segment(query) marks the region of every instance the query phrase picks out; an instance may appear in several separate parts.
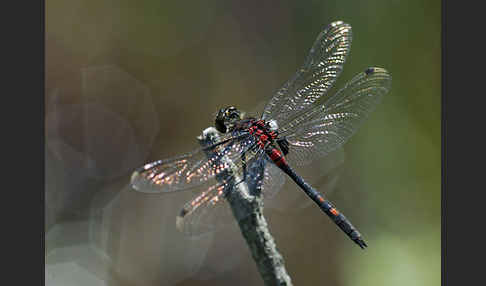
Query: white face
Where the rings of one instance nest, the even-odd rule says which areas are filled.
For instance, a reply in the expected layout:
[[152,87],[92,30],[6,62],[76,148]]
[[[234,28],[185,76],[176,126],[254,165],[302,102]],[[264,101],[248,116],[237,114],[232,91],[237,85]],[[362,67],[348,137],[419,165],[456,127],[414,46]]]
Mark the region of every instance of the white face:
[[273,119],[268,122],[268,123],[270,127],[270,131],[277,131],[278,127],[278,125],[276,121],[276,120]]

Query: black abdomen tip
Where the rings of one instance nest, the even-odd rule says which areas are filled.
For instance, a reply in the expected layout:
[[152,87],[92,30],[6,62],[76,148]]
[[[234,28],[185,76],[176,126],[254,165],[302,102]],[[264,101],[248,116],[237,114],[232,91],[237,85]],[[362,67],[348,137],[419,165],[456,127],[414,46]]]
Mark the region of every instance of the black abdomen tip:
[[374,68],[367,68],[365,71],[366,74],[368,75],[372,74],[375,70]]
[[365,249],[367,246],[367,245],[364,241],[363,239],[359,238],[360,239],[356,239],[355,242],[356,243],[360,246],[361,249]]

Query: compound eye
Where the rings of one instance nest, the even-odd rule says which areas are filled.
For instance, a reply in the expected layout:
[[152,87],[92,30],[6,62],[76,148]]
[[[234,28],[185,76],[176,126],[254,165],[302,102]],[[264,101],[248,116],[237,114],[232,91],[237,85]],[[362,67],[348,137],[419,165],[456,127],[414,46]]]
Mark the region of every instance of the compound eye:
[[216,116],[221,117],[226,113],[225,109],[220,109],[218,112],[218,115]]

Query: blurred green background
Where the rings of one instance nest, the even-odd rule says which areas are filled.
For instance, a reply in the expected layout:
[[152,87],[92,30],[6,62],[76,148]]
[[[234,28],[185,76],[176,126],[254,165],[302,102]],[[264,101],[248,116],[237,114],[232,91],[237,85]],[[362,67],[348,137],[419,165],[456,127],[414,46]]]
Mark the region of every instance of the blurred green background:
[[[340,86],[368,66],[378,66],[388,69],[393,77],[392,88],[369,119],[344,148],[346,160],[332,200],[363,234],[370,247],[362,252],[343,235],[313,206],[296,213],[275,212],[268,215],[270,225],[294,285],[439,285],[441,266],[440,226],[441,142],[440,135],[441,1],[370,0],[366,1],[123,1],[107,0],[66,1],[52,0],[46,2],[46,101],[50,102],[53,90],[61,89],[65,92],[58,100],[64,104],[76,104],[82,101],[80,69],[94,66],[115,65],[148,87],[158,118],[158,132],[145,160],[154,160],[189,151],[196,146],[195,137],[205,128],[212,125],[214,114],[220,108],[231,104],[249,112],[264,102],[300,67],[316,37],[323,27],[335,20],[341,20],[351,24],[353,31],[352,49],[336,86]],[[262,284],[251,258],[245,258],[238,266],[224,274],[205,281],[191,276],[176,285],[257,285]],[[167,285],[162,275],[142,283],[135,274],[128,278],[118,266],[122,263],[137,264],[137,260],[121,262],[122,256],[117,256],[106,272],[115,277],[108,285]],[[103,182],[103,186],[127,183],[131,172],[127,171],[117,178]],[[67,217],[60,212],[54,214],[45,232]],[[288,180],[284,192],[297,192],[296,188]],[[110,235],[121,235],[113,228]],[[53,111],[47,103],[46,113]],[[225,264],[223,255],[219,262]]]

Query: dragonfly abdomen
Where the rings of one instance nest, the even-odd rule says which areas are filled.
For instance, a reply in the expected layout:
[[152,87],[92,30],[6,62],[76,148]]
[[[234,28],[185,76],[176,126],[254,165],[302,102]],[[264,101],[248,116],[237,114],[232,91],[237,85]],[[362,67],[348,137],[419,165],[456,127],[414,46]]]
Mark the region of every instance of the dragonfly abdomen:
[[272,148],[268,150],[267,149],[267,154],[276,165],[280,167],[284,165],[287,165],[287,163],[284,157],[281,152],[277,149],[276,148]]
[[[360,234],[357,230],[346,217],[342,214],[332,205],[330,201],[326,200],[322,195],[300,177],[296,173],[285,161],[283,158],[278,161],[279,163],[276,162],[277,166],[293,179],[296,184],[300,186],[303,191],[319,206],[322,211],[328,215],[328,216],[346,235],[363,249],[367,246]],[[269,155],[275,163],[275,161],[269,153]],[[279,153],[282,154],[274,148],[277,152],[273,154]]]

